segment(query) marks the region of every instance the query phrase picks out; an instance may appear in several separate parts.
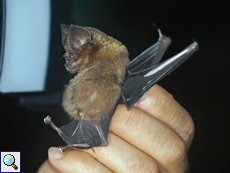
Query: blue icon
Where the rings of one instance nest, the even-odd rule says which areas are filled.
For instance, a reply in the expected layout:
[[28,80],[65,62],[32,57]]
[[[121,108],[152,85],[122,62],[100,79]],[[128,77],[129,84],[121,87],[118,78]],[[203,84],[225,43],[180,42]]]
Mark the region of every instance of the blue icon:
[[15,163],[15,159],[13,155],[9,154],[8,154],[4,156],[3,160],[4,164],[8,166],[12,166],[16,171],[18,168],[14,163]]

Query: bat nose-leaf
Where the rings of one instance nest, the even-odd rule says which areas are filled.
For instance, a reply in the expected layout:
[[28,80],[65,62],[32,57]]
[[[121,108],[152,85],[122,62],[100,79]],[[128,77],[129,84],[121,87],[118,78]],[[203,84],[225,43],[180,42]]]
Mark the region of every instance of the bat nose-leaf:
[[67,60],[66,58],[66,66],[68,66],[72,65],[73,61],[71,60]]

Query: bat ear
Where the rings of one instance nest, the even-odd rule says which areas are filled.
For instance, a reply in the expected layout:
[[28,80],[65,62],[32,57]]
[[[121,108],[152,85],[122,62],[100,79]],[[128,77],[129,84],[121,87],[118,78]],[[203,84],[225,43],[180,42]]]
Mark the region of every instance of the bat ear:
[[64,48],[67,38],[67,37],[69,33],[69,26],[64,24],[61,24],[62,38],[62,42]]
[[79,52],[81,51],[81,46],[88,43],[91,39],[91,35],[89,31],[86,29],[82,27],[75,25],[70,25],[69,29],[69,33],[68,37],[69,36],[67,40],[69,48],[73,51],[78,53]]

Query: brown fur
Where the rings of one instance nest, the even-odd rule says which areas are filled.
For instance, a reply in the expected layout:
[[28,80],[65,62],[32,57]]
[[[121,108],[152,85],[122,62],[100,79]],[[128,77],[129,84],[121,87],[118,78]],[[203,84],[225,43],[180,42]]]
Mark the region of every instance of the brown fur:
[[[67,43],[65,44],[66,56],[66,61],[70,60],[72,62],[66,64],[66,69],[74,74],[78,70],[78,74],[72,79],[66,87],[63,97],[63,106],[67,113],[76,119],[78,119],[80,115],[84,115],[94,121],[98,120],[101,117],[99,116],[108,114],[115,105],[117,101],[120,96],[120,84],[123,82],[125,75],[129,62],[128,56],[128,52],[126,48],[122,43],[111,37],[107,36],[102,32],[94,28],[86,27],[86,29],[90,32],[91,36],[91,40],[86,44],[81,46],[82,50],[78,53],[72,52],[68,47]],[[74,55],[77,57],[73,60],[69,59]]]

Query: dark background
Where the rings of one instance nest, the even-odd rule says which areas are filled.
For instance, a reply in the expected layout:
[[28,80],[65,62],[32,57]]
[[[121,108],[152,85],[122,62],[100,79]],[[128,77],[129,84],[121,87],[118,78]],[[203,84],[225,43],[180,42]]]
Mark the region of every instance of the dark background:
[[[229,164],[229,148],[230,144],[229,135],[230,130],[229,125],[229,67],[230,63],[229,50],[229,43],[230,37],[229,30],[228,5],[222,1],[208,1],[204,0],[196,1],[189,0],[153,1],[96,1],[92,0],[84,1],[67,1],[52,0],[52,18],[51,23],[52,27],[51,36],[50,67],[53,71],[58,70],[58,74],[51,73],[46,85],[55,86],[52,91],[57,91],[63,88],[63,82],[67,83],[68,75],[63,66],[64,60],[61,58],[64,52],[61,43],[61,38],[60,23],[70,24],[72,23],[83,26],[89,26],[97,28],[109,35],[119,40],[126,45],[129,51],[131,60],[136,56],[157,40],[158,36],[156,29],[152,25],[153,21],[162,32],[162,33],[172,38],[172,44],[162,60],[169,58],[183,49],[195,40],[199,43],[200,48],[197,53],[174,72],[158,83],[171,93],[180,104],[186,108],[191,115],[194,121],[196,130],[194,139],[189,152],[190,172],[228,172]],[[51,115],[58,126],[64,125],[68,119],[60,105],[51,104],[47,106],[42,105],[35,106],[20,106],[19,101],[19,97],[26,94],[0,94],[0,110],[1,120],[0,131],[1,137],[0,150],[11,151],[22,151],[22,168],[23,172],[36,172],[39,166],[47,157],[47,151],[50,146],[60,146],[64,144],[55,131],[43,123],[43,119],[47,114]],[[42,95],[45,93],[30,93],[25,96]]]

